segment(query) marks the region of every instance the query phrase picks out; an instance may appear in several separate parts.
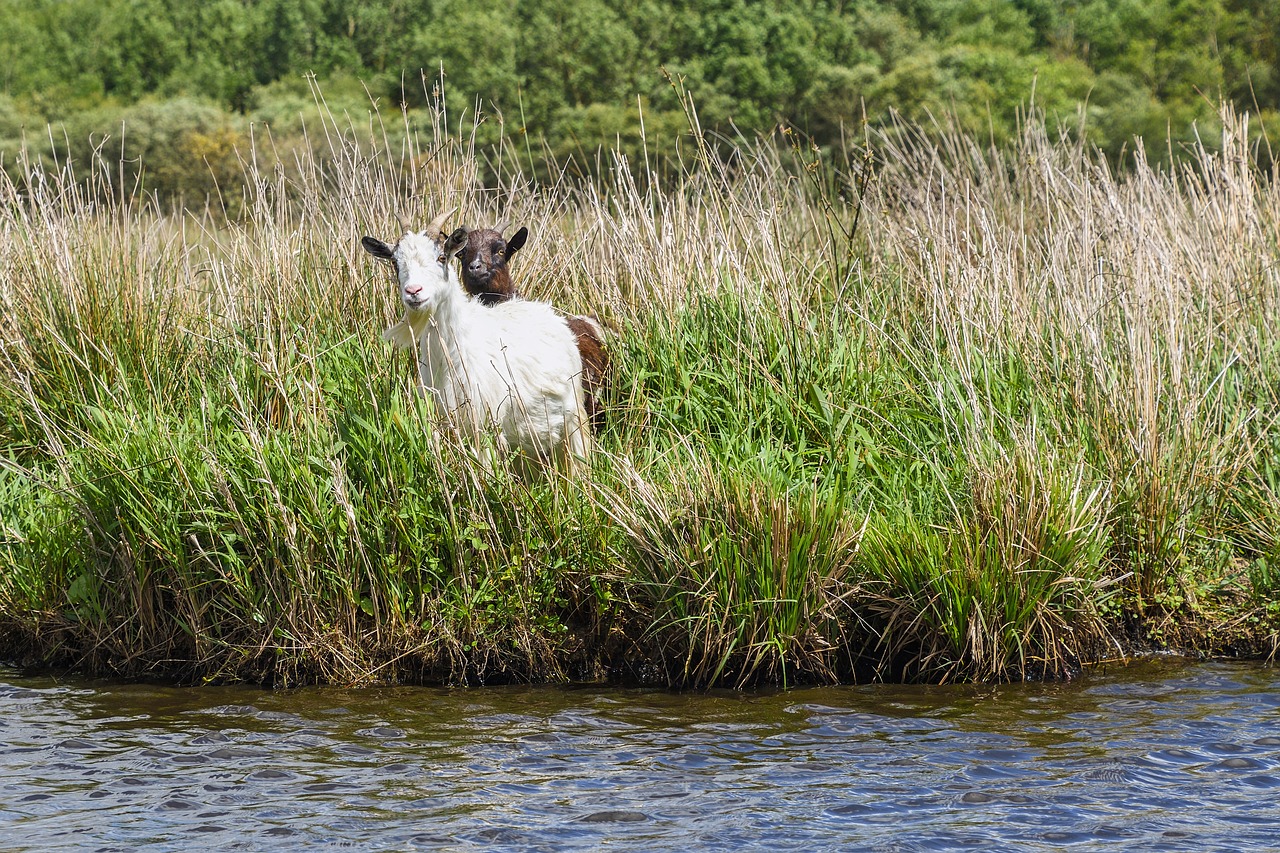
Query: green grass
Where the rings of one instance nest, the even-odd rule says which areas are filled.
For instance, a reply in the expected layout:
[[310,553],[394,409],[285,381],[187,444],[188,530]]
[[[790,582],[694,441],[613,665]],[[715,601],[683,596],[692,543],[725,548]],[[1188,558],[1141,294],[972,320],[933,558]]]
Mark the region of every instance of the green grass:
[[[1273,649],[1280,620],[1280,430],[1276,429],[1279,185],[1225,149],[1172,176],[1143,168],[1117,179],[1080,147],[1046,141],[1032,126],[1014,151],[985,151],[961,137],[938,147],[907,133],[866,139],[876,155],[842,170],[761,144],[730,166],[699,160],[676,192],[638,191],[625,165],[598,185],[482,189],[464,143],[442,134],[408,159],[336,130],[327,159],[280,183],[250,170],[241,218],[161,211],[110,186],[109,174],[0,185],[0,515],[0,657],[107,673],[270,683],[634,679],[683,686],[879,679],[990,680],[1066,676],[1087,663],[1149,645],[1262,655]],[[390,276],[357,248],[361,234],[393,235],[397,213],[420,219],[458,203],[460,222],[530,224],[534,238],[515,266],[526,292],[608,321],[615,366],[608,423],[587,476],[571,481],[486,471],[439,426],[412,387],[412,364],[377,338],[397,310]]]

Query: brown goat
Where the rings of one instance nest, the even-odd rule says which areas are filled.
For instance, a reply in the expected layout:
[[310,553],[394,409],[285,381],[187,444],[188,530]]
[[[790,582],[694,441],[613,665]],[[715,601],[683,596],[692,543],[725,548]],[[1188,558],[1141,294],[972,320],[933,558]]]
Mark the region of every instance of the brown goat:
[[[493,305],[519,296],[507,267],[512,256],[524,246],[528,236],[528,229],[522,226],[508,241],[499,230],[479,229],[471,231],[460,253],[462,283],[466,291],[485,305]],[[604,329],[596,318],[584,315],[566,316],[567,324],[576,337],[583,367],[582,380],[586,413],[594,431],[599,432],[605,423],[604,410],[599,398],[604,390],[609,367],[609,356],[604,344]]]

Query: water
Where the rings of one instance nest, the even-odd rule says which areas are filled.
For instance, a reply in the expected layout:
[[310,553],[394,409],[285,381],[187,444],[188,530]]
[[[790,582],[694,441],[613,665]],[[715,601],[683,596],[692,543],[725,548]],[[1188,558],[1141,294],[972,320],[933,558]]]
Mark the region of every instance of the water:
[[904,850],[1280,850],[1280,670],[1254,665],[1147,662],[1061,684],[935,687],[870,686],[769,693],[677,695],[653,690],[522,688],[263,691],[249,688],[188,688],[28,678],[0,669],[0,850],[258,850],[338,847],[374,850]]

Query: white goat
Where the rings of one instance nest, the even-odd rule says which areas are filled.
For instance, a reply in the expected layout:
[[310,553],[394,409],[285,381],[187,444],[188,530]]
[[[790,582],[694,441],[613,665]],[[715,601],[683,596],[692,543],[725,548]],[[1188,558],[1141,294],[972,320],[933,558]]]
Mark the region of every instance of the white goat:
[[489,308],[467,296],[451,273],[451,259],[466,240],[467,232],[460,228],[447,238],[440,229],[451,211],[439,215],[422,233],[406,232],[394,247],[366,235],[361,245],[376,258],[393,261],[399,278],[401,298],[406,310],[402,320],[382,333],[384,338],[403,348],[417,349],[419,386],[454,427],[478,441],[496,426],[495,438],[499,452],[511,451],[572,469],[589,454],[591,434],[583,404],[582,363],[575,336],[563,319],[546,303],[517,299]]

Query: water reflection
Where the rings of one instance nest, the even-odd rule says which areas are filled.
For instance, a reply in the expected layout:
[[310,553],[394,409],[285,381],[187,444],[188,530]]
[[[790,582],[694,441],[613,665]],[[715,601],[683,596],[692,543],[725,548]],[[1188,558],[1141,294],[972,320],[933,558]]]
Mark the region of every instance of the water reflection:
[[7,850],[292,849],[304,843],[372,849],[629,850],[887,850],[1018,849],[1271,850],[1280,835],[1280,673],[1261,666],[1148,662],[1063,684],[933,687],[874,686],[753,694],[680,695],[646,690],[517,688],[262,691],[248,688],[176,688],[23,678],[0,669],[0,847]]

